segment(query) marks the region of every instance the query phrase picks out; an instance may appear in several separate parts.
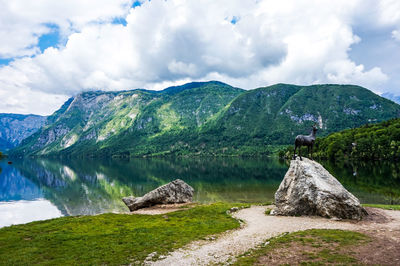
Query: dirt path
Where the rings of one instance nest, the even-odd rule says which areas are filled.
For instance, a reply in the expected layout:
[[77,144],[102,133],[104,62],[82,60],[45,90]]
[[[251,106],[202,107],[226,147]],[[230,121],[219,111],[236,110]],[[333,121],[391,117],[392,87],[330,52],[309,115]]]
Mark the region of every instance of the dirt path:
[[151,263],[153,265],[207,265],[211,263],[218,263],[227,264],[237,256],[258,245],[270,238],[281,234],[285,232],[291,232],[310,229],[337,229],[374,232],[378,233],[385,233],[390,236],[390,232],[394,231],[399,232],[400,228],[400,211],[392,211],[373,209],[368,210],[373,213],[368,220],[360,222],[337,221],[316,217],[294,217],[270,216],[263,214],[268,206],[252,206],[251,208],[243,209],[232,215],[236,218],[245,222],[245,225],[240,229],[228,232],[219,236],[216,240],[210,241],[197,241],[181,249],[179,249],[171,253],[164,259]]

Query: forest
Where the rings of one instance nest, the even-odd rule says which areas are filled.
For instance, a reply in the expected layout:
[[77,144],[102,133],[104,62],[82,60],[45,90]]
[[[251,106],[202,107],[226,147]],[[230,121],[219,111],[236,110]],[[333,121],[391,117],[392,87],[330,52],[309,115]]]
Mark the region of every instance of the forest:
[[[314,147],[313,156],[319,159],[328,159],[333,161],[346,159],[363,161],[380,160],[399,161],[400,157],[400,119],[392,119],[387,121],[375,124],[367,124],[358,128],[344,130],[339,132],[333,133],[325,137],[317,138]],[[287,147],[279,151],[279,156],[289,158],[293,157],[293,146],[287,146]],[[307,154],[307,149],[303,146],[302,153],[303,155]]]

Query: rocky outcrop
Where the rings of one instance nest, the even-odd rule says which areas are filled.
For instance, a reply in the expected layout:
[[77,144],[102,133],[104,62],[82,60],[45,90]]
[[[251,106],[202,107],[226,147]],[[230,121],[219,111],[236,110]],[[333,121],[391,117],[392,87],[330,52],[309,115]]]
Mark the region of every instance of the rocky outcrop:
[[289,168],[275,195],[275,199],[276,209],[272,212],[277,215],[286,215],[290,216],[305,215],[317,215],[330,218],[351,219],[359,220],[369,213],[360,205],[359,200],[342,186],[340,182],[318,163],[303,157],[302,161],[298,159],[292,160]]
[[186,203],[192,201],[194,189],[186,183],[179,179],[177,179],[152,191],[146,194],[142,197],[135,197],[131,196],[122,198],[123,202],[127,205],[130,211],[134,211],[138,209],[152,206],[158,204]]

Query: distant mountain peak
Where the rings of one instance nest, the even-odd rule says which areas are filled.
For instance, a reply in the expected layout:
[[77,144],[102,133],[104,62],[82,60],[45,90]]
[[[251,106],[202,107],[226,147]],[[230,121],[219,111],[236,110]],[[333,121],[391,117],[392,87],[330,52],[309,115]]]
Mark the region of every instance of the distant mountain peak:
[[23,139],[28,137],[33,134],[41,128],[46,122],[47,117],[45,116],[35,115],[31,114],[27,115],[7,113],[0,113],[0,151],[6,151],[15,147],[19,145]]
[[168,94],[173,94],[181,92],[185,90],[198,88],[201,87],[209,85],[223,86],[228,87],[233,87],[225,83],[218,81],[206,81],[204,82],[192,82],[181,85],[176,86],[172,86],[165,89],[161,91],[160,92]]

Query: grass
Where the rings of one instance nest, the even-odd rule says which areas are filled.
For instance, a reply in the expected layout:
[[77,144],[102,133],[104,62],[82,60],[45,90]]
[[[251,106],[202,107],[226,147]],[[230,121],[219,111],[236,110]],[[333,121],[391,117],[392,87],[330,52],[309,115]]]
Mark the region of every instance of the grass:
[[161,215],[151,216],[147,215],[105,214],[94,216],[88,216],[66,217],[20,225],[11,226],[0,229],[0,265],[29,265],[33,264],[50,265],[95,265],[105,264],[110,265],[133,264],[141,264],[150,253],[156,252],[155,259],[160,255],[165,254],[172,250],[183,246],[194,240],[202,239],[209,235],[215,234],[239,227],[239,222],[228,215],[226,211],[234,206],[243,207],[247,205],[239,204],[216,203],[209,205],[202,205],[189,209]]
[[[357,263],[357,259],[352,256],[351,252],[347,252],[346,247],[358,245],[370,241],[369,237],[363,234],[357,232],[338,230],[310,229],[312,230],[301,231],[288,234],[284,234],[278,237],[269,239],[266,243],[257,248],[245,253],[238,258],[234,265],[248,265],[267,264],[271,264],[270,260],[277,259],[279,264],[290,264],[294,261],[300,264],[310,264],[314,265],[331,264],[352,264]],[[286,258],[285,255],[291,255]],[[296,246],[301,248],[295,248]]]
[[368,207],[379,208],[389,210],[400,210],[400,205],[393,205],[377,204],[363,204],[364,207]]

